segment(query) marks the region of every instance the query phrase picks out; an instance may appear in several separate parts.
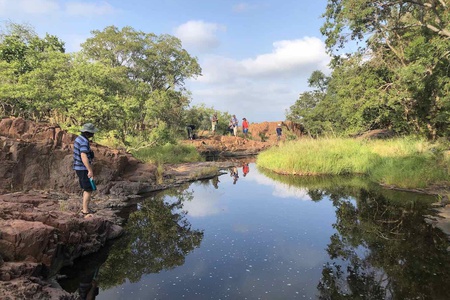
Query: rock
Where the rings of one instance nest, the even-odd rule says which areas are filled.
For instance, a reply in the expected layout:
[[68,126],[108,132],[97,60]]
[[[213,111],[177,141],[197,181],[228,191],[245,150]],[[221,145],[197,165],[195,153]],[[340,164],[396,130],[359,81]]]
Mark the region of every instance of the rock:
[[[19,118],[5,118],[0,121],[0,162],[0,193],[33,189],[53,189],[72,193],[81,191],[75,173],[72,169],[73,160],[72,156],[73,142],[77,136],[61,130],[58,126],[41,123],[36,123]],[[155,180],[154,172],[156,168],[142,163],[124,151],[113,150],[92,142],[92,148],[95,153],[94,167],[96,180],[99,188],[98,192],[102,194],[109,194],[116,181],[122,181],[140,174],[140,182],[145,182],[150,186]]]

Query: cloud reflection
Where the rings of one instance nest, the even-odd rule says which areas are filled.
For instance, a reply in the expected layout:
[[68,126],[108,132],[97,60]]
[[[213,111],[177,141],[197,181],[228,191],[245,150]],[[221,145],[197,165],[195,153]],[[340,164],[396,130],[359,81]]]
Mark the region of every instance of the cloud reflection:
[[273,189],[272,195],[279,198],[293,198],[302,200],[306,201],[310,201],[312,200],[308,194],[307,195],[307,190],[296,187],[283,183],[275,181],[269,178],[262,174],[255,172],[249,179],[254,181],[259,184],[272,187]]
[[184,202],[183,209],[187,211],[190,217],[202,217],[214,215],[219,213],[222,211],[227,210],[227,208],[224,204],[220,202],[220,194],[211,189],[211,186],[203,187],[205,186],[197,186],[195,189],[195,201],[188,201]]

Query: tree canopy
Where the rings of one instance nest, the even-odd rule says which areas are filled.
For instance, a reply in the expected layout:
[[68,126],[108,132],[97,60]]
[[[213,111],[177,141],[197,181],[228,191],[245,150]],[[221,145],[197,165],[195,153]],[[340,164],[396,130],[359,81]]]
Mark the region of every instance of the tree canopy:
[[161,142],[172,140],[160,136],[173,136],[184,129],[191,99],[189,91],[185,87],[186,80],[201,75],[201,69],[196,58],[191,56],[182,46],[181,42],[178,38],[166,34],[160,35],[138,31],[128,26],[121,29],[110,25],[101,31],[97,30],[92,31],[92,36],[82,44],[82,49],[79,53],[66,54],[63,42],[55,36],[47,34],[41,39],[30,26],[9,23],[0,35],[0,115],[17,116],[39,121],[44,120],[58,123],[67,127],[80,125],[86,122],[92,122],[110,134],[126,143],[127,138],[137,136],[156,139]]
[[[314,86],[316,91],[301,94],[298,100],[288,112],[288,118],[298,122],[302,121],[307,129],[311,122],[313,126],[309,130],[319,134],[332,131],[341,134],[354,134],[373,129],[390,129],[401,134],[419,134],[434,139],[440,136],[449,136],[450,78],[449,74],[450,56],[450,17],[448,3],[442,0],[387,0],[377,1],[355,0],[329,0],[324,14],[325,22],[321,29],[325,37],[328,52],[333,58],[331,65],[332,72],[326,83],[327,88],[325,92],[322,86]],[[365,43],[356,52],[344,54],[346,45],[359,40]],[[314,107],[308,107],[314,94]],[[317,80],[317,73],[313,73],[310,80]],[[298,117],[299,108],[302,115]]]

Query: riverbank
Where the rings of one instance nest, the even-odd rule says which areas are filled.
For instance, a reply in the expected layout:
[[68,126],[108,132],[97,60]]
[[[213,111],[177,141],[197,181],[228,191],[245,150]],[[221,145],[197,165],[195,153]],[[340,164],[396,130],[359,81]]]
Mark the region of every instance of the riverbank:
[[441,186],[450,184],[450,161],[446,146],[439,143],[433,143],[416,137],[405,137],[380,140],[373,140],[334,138],[311,139],[305,138],[298,141],[289,142],[265,151],[258,156],[258,165],[277,173],[284,174],[307,175],[342,175],[357,174],[367,176],[369,180],[387,186],[408,189],[426,189],[436,185]]
[[[39,296],[48,299],[76,299],[76,295],[72,295],[63,291],[58,285],[55,279],[61,267],[72,264],[75,259],[97,251],[109,240],[119,237],[122,233],[122,219],[115,214],[122,208],[135,204],[143,194],[180,185],[201,179],[213,178],[238,163],[229,159],[253,156],[264,150],[278,144],[276,140],[263,141],[227,136],[201,136],[195,140],[186,140],[185,143],[195,146],[203,155],[210,155],[213,159],[219,156],[229,158],[226,162],[204,162],[177,164],[167,164],[160,166],[142,163],[126,152],[112,149],[93,143],[92,147],[96,155],[94,168],[99,190],[94,194],[93,207],[98,212],[87,216],[80,215],[81,205],[81,196],[77,180],[71,168],[72,160],[72,145],[76,136],[63,131],[57,126],[34,123],[18,118],[0,120],[0,233],[0,298],[29,298]],[[267,124],[261,127],[265,130],[271,127]]]
[[77,296],[66,293],[60,288],[55,279],[61,267],[72,264],[75,259],[98,251],[109,240],[119,237],[122,233],[122,220],[115,214],[119,209],[136,203],[142,194],[165,189],[200,179],[211,178],[234,166],[235,162],[203,162],[172,165],[164,165],[162,169],[155,165],[142,163],[126,152],[112,149],[93,143],[92,148],[96,155],[94,166],[98,190],[94,194],[92,206],[97,212],[87,216],[81,214],[81,196],[77,180],[71,167],[72,161],[72,145],[76,136],[63,131],[57,126],[30,122],[20,118],[14,119],[7,118],[0,120],[0,204],[0,298],[5,299],[33,298],[52,299],[76,299]]
[[439,228],[450,237],[450,177],[448,172],[450,166],[448,150],[444,144],[432,143],[416,138],[402,138],[377,140],[357,139],[320,139],[314,140],[305,138],[299,141],[289,142],[269,149],[258,155],[257,163],[260,167],[282,175],[314,176],[321,175],[342,175],[355,174],[362,175],[385,188],[426,194],[436,196],[439,201],[433,206],[437,216],[427,216],[427,222]]

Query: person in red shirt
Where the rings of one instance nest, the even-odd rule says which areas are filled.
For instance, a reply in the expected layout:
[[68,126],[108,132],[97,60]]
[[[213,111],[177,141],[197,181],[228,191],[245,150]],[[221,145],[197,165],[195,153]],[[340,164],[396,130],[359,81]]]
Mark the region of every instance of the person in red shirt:
[[245,119],[247,118],[243,118],[242,126],[244,135],[245,135],[245,138],[248,138],[248,130],[249,124],[247,120]]

